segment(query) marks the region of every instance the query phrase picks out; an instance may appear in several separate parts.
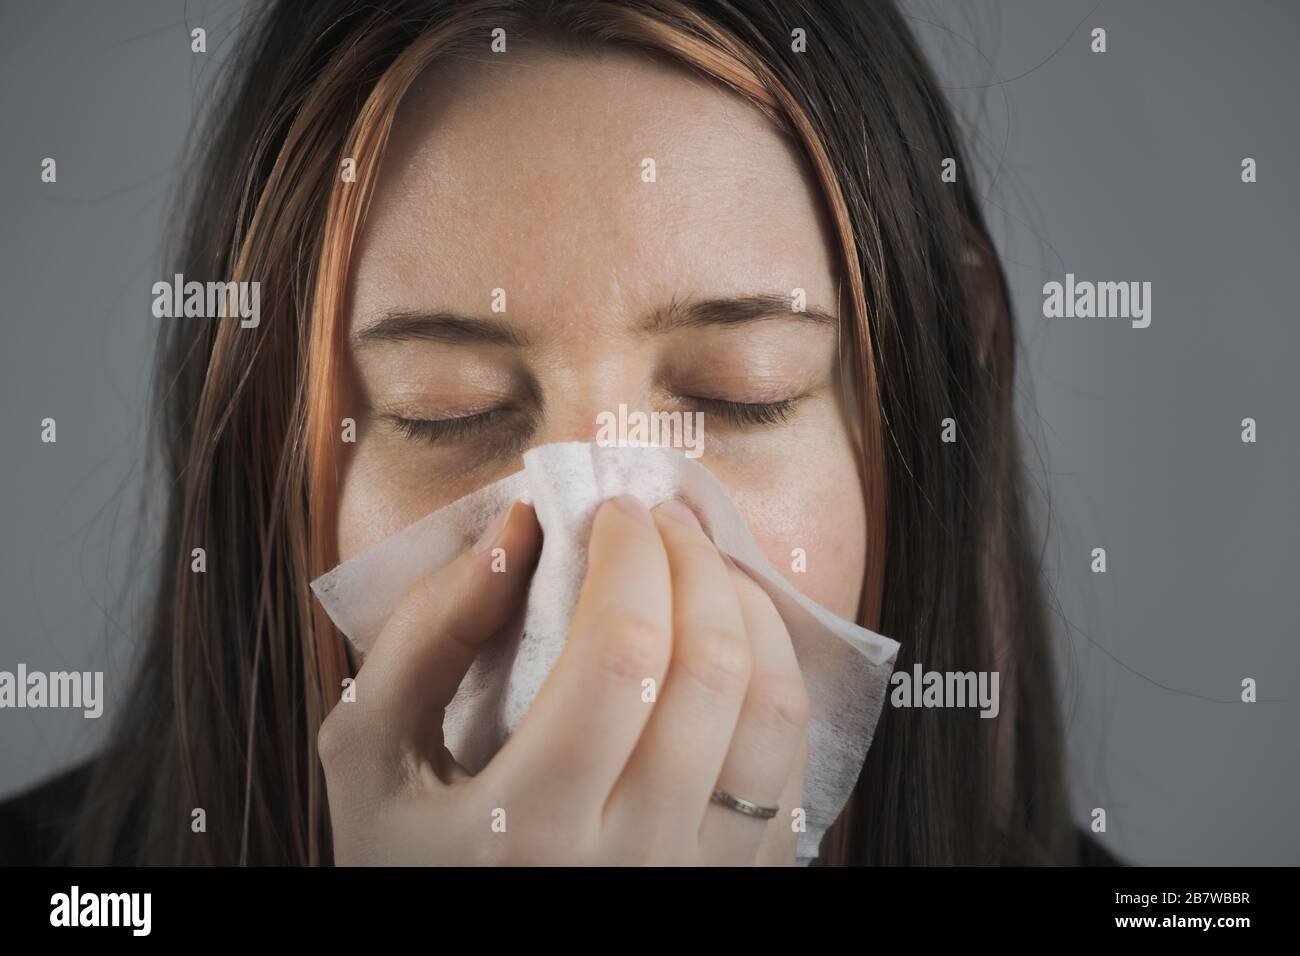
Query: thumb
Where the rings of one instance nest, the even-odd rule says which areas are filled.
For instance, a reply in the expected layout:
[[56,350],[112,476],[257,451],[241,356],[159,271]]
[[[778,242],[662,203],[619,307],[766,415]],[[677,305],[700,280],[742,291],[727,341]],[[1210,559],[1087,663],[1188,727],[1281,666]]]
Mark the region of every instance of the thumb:
[[541,531],[531,505],[515,501],[473,547],[415,586],[383,627],[356,678],[357,700],[380,716],[390,737],[425,745],[424,752],[445,758],[447,771],[456,774],[455,762],[442,744],[442,717],[484,641],[507,623],[524,595],[540,549]]

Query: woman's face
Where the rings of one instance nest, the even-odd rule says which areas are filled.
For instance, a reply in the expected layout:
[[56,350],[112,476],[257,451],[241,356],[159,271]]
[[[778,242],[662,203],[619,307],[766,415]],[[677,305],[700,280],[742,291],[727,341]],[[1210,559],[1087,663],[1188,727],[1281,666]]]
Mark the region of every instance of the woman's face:
[[[349,323],[351,393],[343,411],[358,423],[343,482],[338,544],[342,561],[429,512],[518,469],[524,449],[553,441],[595,441],[600,413],[619,410],[704,412],[703,462],[725,486],[772,563],[789,571],[796,547],[806,552],[806,572],[788,575],[805,594],[844,617],[855,617],[862,587],[868,530],[856,457],[837,372],[835,258],[817,191],[794,146],[747,103],[719,85],[637,53],[613,51],[596,56],[512,50],[510,55],[459,61],[433,69],[408,93],[398,114],[354,266]],[[769,296],[768,306],[691,312],[692,305]],[[806,292],[806,312],[791,309],[795,288]]]

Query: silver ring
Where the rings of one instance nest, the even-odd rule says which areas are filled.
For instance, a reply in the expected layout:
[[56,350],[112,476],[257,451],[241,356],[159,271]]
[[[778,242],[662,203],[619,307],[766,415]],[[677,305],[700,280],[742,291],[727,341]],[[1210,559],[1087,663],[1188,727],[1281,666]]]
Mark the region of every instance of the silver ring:
[[715,789],[712,794],[712,800],[744,814],[763,819],[770,819],[778,813],[779,807],[764,807],[743,799],[734,796],[720,789]]

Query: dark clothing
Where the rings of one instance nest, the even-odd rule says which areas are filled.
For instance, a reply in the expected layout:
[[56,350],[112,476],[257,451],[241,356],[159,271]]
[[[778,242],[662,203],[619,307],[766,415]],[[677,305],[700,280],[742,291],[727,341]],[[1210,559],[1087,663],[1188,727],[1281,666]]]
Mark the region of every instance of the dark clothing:
[[[58,854],[59,843],[76,819],[94,766],[92,758],[0,802],[0,866],[33,866],[66,865],[68,861]],[[1116,866],[1124,864],[1084,830],[1077,830],[1079,866]]]
[[57,854],[59,844],[77,818],[94,766],[94,759],[83,762],[0,802],[0,866],[36,866],[65,865],[69,862]]

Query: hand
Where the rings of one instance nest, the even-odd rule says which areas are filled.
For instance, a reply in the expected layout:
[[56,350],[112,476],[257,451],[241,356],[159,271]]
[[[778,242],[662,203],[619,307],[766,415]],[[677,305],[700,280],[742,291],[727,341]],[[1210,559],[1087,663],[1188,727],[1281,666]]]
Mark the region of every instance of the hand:
[[[791,865],[796,847],[790,812],[801,805],[808,701],[788,633],[766,594],[716,550],[686,506],[671,501],[651,511],[626,496],[600,506],[589,543],[589,567],[566,646],[514,734],[479,774],[472,776],[456,763],[442,741],[442,717],[482,642],[507,622],[522,600],[542,538],[532,508],[517,502],[482,550],[471,549],[417,586],[387,623],[356,677],[356,701],[337,705],[321,726],[318,744],[326,775],[336,863],[523,865],[541,864]],[[715,787],[760,805],[780,807],[771,820],[751,817],[710,800]],[[491,552],[499,546],[509,557],[506,572],[491,572]],[[646,702],[646,680],[657,690],[657,702]]]

